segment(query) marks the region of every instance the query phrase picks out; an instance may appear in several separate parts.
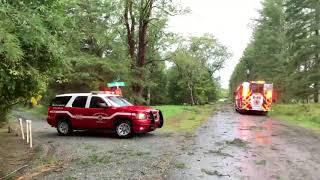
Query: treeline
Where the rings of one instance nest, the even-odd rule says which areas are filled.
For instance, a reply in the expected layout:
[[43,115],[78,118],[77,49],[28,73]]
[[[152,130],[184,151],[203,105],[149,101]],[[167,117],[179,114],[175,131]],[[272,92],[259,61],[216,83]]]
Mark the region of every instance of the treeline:
[[183,8],[170,0],[75,0],[22,0],[18,1],[0,0],[0,121],[4,119],[10,108],[16,104],[29,102],[31,97],[43,96],[43,101],[49,101],[56,93],[83,92],[95,90],[109,82],[116,80],[124,81],[128,84],[124,89],[124,95],[139,104],[202,104],[216,100],[219,93],[219,85],[213,74],[220,69],[229,55],[226,48],[222,45],[211,35],[205,35],[198,37],[183,38],[166,30],[168,19],[173,15],[188,13],[188,9]]
[[233,91],[240,82],[251,80],[264,80],[273,83],[278,97],[278,101],[287,102],[319,102],[320,78],[320,38],[319,34],[320,28],[320,0],[263,0],[263,8],[260,12],[260,17],[256,22],[253,36],[251,42],[247,47],[239,63],[236,67],[232,75],[230,82],[230,90]]

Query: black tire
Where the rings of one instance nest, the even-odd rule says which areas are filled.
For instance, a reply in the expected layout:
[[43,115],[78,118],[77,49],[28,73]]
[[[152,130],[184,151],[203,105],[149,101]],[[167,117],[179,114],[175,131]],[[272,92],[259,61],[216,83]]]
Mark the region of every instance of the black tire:
[[119,121],[116,125],[116,133],[119,138],[128,138],[132,137],[133,133],[133,128],[132,130],[131,122],[128,120],[123,120]]
[[160,120],[160,123],[159,128],[162,128],[164,124],[164,120],[162,112],[159,110],[159,114],[160,118],[159,116]]
[[62,136],[66,136],[72,134],[73,130],[71,125],[69,121],[67,120],[59,120],[57,124],[57,128],[58,134]]

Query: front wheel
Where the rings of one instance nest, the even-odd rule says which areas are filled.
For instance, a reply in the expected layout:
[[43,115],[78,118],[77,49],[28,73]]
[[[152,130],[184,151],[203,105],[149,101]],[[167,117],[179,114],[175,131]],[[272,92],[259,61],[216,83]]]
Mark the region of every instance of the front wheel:
[[118,123],[116,127],[116,132],[118,137],[121,138],[126,138],[131,137],[132,133],[131,123],[128,121],[122,121]]
[[66,136],[71,134],[72,132],[72,128],[70,123],[66,120],[60,120],[57,125],[57,130],[59,134],[59,135]]

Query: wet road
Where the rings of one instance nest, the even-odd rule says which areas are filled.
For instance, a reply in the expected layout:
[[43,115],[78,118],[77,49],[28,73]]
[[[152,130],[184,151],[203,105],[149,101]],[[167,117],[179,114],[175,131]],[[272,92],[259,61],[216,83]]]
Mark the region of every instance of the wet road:
[[164,177],[166,179],[260,179],[320,179],[320,134],[299,127],[291,126],[281,122],[273,120],[269,117],[265,116],[251,115],[241,115],[230,109],[216,114],[205,124],[198,130],[194,140],[181,154],[177,156],[172,164],[170,169]]

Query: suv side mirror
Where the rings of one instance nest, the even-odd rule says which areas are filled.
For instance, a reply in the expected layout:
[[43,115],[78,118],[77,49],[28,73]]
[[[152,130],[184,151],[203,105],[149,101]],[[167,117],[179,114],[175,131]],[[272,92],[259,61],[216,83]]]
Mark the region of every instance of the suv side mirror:
[[98,106],[101,108],[107,108],[108,107],[106,103],[98,103]]

